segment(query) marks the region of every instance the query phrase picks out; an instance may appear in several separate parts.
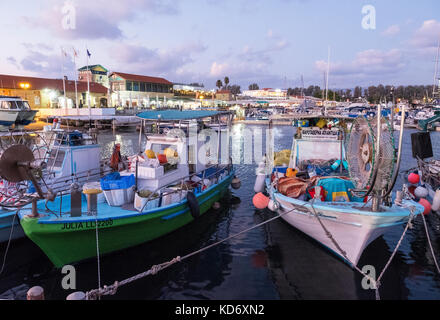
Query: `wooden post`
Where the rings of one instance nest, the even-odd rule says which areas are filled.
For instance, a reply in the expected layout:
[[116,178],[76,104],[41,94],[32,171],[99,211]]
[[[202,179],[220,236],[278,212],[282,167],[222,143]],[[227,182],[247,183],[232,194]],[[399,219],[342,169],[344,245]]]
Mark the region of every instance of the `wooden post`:
[[28,290],[27,295],[27,300],[45,300],[44,294],[44,290],[43,288],[39,286],[35,286]]
[[112,126],[113,134],[117,134],[116,133],[117,128],[116,119],[113,119],[112,122]]

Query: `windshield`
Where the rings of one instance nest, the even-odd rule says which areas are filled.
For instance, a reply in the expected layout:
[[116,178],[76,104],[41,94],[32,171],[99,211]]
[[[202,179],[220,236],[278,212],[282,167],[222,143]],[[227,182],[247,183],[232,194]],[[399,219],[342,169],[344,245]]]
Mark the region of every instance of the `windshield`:
[[27,101],[16,101],[16,103],[19,109],[25,109],[29,110],[30,108],[30,107]]

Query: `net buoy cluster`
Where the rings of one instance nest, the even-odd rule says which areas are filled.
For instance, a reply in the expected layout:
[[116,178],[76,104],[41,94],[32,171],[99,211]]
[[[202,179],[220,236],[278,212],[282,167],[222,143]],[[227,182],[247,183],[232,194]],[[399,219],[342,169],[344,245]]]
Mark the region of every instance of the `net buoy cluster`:
[[421,178],[419,174],[415,172],[408,174],[407,180],[411,184],[408,189],[408,190],[415,198],[417,202],[425,208],[423,213],[425,216],[430,214],[433,211],[438,211],[440,208],[440,190],[437,191],[434,197],[432,205],[428,200],[429,192],[425,186],[421,184]]

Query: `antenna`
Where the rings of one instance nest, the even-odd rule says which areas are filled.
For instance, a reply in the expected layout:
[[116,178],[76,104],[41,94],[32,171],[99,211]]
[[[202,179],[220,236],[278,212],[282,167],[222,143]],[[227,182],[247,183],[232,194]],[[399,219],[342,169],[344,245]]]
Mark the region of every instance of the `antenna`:
[[328,62],[327,66],[326,83],[326,99],[325,99],[327,102],[328,98],[328,92],[329,80],[330,64],[330,45],[328,48]]
[[433,98],[435,97],[436,93],[437,73],[438,75],[438,64],[440,49],[440,39],[439,39],[438,43],[437,56],[436,54],[435,69],[434,79],[433,92]]

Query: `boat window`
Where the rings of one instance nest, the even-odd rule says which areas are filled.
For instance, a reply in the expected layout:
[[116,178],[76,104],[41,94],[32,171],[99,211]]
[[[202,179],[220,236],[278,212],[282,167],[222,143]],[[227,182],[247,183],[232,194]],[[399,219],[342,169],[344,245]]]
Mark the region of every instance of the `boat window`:
[[2,106],[1,104],[2,109],[16,109],[17,107],[14,101],[2,101]]
[[48,161],[47,166],[49,169],[49,170],[53,168],[53,169],[57,170],[61,169],[64,161],[65,155],[65,151],[58,150],[56,149],[52,149]]

